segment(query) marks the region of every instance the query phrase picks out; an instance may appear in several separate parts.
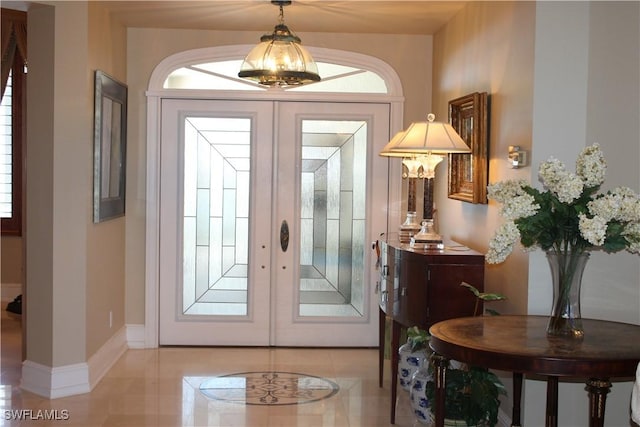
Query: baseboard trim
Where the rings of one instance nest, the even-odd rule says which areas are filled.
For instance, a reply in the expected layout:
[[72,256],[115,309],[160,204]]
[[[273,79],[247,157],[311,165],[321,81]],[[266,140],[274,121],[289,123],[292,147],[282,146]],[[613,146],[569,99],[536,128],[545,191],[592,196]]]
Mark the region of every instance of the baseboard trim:
[[128,347],[132,349],[142,349],[146,348],[145,339],[145,324],[125,324],[126,330],[126,336]]
[[90,357],[88,362],[89,370],[89,374],[90,388],[93,389],[120,357],[127,351],[126,327],[122,327],[119,331],[110,338],[95,354]]
[[82,363],[53,368],[29,360],[23,361],[21,388],[38,395],[51,399],[87,393],[90,391],[89,374],[88,363]]
[[21,388],[28,391],[47,398],[52,399],[82,394],[90,392],[104,376],[113,365],[127,350],[126,329],[123,327],[115,334],[92,356],[87,363],[81,363],[52,368],[29,360],[23,361]]

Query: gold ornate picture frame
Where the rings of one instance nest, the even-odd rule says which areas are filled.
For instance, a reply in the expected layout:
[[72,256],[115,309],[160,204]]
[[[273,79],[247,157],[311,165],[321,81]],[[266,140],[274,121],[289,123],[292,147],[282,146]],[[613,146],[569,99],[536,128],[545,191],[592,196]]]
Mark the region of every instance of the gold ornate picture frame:
[[448,187],[448,197],[454,199],[472,203],[487,204],[488,164],[488,97],[486,92],[477,92],[449,101],[449,122],[471,149],[471,153],[465,154],[449,154]]

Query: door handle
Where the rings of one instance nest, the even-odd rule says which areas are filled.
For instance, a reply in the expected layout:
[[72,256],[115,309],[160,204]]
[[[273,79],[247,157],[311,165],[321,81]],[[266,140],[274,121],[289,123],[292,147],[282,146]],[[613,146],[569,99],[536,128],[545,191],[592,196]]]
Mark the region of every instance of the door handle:
[[280,231],[280,243],[282,251],[285,252],[287,251],[289,242],[289,228],[288,224],[286,220],[283,220],[281,224]]

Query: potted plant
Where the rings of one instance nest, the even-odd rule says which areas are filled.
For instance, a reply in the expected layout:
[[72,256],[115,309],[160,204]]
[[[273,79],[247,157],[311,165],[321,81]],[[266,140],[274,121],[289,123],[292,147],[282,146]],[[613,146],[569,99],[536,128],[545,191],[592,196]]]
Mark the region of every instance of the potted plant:
[[[486,368],[466,365],[455,361],[450,361],[446,371],[445,396],[445,416],[447,425],[456,426],[496,426],[500,402],[498,396],[507,394],[501,380],[492,372]],[[476,296],[476,304],[473,315],[477,315],[480,301],[498,301],[506,299],[502,294],[484,293],[467,283],[463,282],[460,285],[465,287]],[[427,401],[432,403],[435,399],[435,382],[432,380],[427,382],[425,392]],[[496,311],[487,309],[486,312],[492,315],[499,315]],[[431,371],[434,368],[429,363]]]
[[[500,403],[499,396],[506,395],[506,390],[498,377],[492,372],[486,368],[450,362],[446,372],[445,397],[445,418],[449,421],[449,425],[476,426],[496,426],[498,413]],[[435,384],[432,380],[426,384],[426,394],[428,401],[435,401]]]

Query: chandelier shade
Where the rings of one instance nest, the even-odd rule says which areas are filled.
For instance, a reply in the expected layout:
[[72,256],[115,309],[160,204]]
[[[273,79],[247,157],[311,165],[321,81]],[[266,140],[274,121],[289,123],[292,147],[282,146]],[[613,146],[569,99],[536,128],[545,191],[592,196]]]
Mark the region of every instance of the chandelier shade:
[[238,76],[268,86],[292,86],[321,81],[317,66],[311,55],[301,44],[301,39],[291,32],[284,23],[283,6],[292,3],[288,1],[281,1],[273,0],[272,4],[280,6],[280,23],[276,25],[272,34],[266,34],[261,37],[260,43],[251,50],[242,63]]

